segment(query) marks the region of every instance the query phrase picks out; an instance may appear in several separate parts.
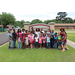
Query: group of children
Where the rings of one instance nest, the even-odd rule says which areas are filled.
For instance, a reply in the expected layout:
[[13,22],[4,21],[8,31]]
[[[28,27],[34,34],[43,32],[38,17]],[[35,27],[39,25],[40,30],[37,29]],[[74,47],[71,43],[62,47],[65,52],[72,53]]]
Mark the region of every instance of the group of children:
[[[12,35],[11,36],[10,30],[8,34],[9,42],[9,49],[13,49],[11,48],[10,47],[10,43],[12,47],[12,43],[11,39],[12,41],[15,36],[15,39],[16,41],[17,40],[18,44],[18,50],[21,49],[21,43],[22,45],[22,49],[26,49],[24,48],[28,49],[30,46],[31,49],[35,47],[36,49],[40,48],[39,49],[43,48],[44,50],[46,48],[51,49],[49,48],[54,49],[52,48],[59,49],[63,49],[62,52],[65,51],[65,47],[67,38],[67,36],[66,32],[63,32],[63,36],[61,33],[55,33],[53,29],[52,31],[48,29],[47,31],[43,31],[43,30],[40,31],[38,27],[35,32],[33,29],[32,31],[28,31],[26,30],[25,32],[25,29],[22,29],[22,33],[21,31],[20,28],[16,34],[15,29],[14,31]],[[13,43],[14,49],[16,46],[15,47]],[[10,36],[9,38],[9,34],[10,32]],[[14,43],[14,41],[12,42]],[[15,41],[15,43],[17,42]],[[14,34],[16,35],[13,35]]]

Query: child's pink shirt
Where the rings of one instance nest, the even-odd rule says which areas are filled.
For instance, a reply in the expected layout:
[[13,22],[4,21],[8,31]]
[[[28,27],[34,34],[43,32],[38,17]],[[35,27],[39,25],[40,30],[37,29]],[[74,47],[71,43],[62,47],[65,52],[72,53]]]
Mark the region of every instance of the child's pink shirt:
[[39,37],[39,43],[43,44],[42,43],[42,37]]
[[42,37],[44,43],[45,41],[46,43],[46,37]]
[[33,36],[30,35],[30,36],[31,41],[35,41],[34,40]]
[[16,34],[18,35],[19,34],[22,39],[22,35],[19,31],[19,33]]
[[28,35],[28,40],[30,40],[30,35]]

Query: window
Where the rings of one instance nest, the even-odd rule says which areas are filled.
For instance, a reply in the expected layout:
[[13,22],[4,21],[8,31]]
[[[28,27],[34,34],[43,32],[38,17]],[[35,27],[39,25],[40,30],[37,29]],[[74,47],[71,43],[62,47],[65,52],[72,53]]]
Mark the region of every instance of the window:
[[71,28],[71,26],[68,27]]
[[58,27],[61,28],[61,26]]
[[65,28],[68,28],[66,25]]

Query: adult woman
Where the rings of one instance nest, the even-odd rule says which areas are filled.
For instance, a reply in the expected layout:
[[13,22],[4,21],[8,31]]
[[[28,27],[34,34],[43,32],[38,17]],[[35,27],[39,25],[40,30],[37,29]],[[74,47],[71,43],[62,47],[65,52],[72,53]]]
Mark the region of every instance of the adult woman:
[[40,30],[41,29],[37,28],[35,34],[37,34],[37,35],[39,39]]
[[[64,32],[66,36],[66,37],[67,38],[67,33],[65,33],[65,29],[63,28],[61,28],[60,31],[61,39],[63,35],[64,37]],[[65,47],[68,51],[67,43],[67,39],[66,39],[66,42]]]
[[17,34],[18,36],[19,34],[22,39],[22,34],[20,29],[18,29]]

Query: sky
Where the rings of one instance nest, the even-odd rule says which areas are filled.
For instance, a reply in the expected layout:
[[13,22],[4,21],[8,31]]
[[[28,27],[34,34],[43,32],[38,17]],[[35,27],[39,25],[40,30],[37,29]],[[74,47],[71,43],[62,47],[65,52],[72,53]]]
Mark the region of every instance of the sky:
[[[22,20],[26,21],[30,21],[30,22],[35,19],[38,19],[43,21],[48,20],[55,19],[57,15],[58,12],[7,12],[5,13],[10,13],[14,15],[16,19],[16,21],[21,21]],[[69,18],[75,19],[75,12],[67,12],[68,15],[65,17],[71,17]],[[1,12],[0,12],[1,15],[3,13]]]

